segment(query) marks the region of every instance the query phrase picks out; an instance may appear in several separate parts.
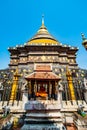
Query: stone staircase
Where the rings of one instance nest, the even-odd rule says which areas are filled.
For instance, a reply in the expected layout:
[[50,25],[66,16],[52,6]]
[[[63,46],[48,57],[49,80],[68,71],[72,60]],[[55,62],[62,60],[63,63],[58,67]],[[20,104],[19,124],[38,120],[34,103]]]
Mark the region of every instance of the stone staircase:
[[21,129],[22,130],[50,130],[48,129],[53,130],[62,130],[63,125],[62,122],[62,116],[60,110],[60,106],[58,105],[58,101],[31,101],[28,105],[27,109],[28,108],[27,110],[26,108],[26,114],[25,123]]

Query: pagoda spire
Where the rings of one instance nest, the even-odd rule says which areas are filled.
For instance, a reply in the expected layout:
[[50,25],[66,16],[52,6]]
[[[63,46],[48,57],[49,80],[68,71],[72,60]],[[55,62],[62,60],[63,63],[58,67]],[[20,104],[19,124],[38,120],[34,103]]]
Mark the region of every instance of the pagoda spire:
[[44,26],[44,13],[42,16],[42,26]]
[[32,45],[37,44],[45,45],[52,44],[59,44],[59,43],[48,31],[44,23],[44,15],[42,15],[41,24],[41,25],[37,32],[28,42],[28,44],[34,44]]

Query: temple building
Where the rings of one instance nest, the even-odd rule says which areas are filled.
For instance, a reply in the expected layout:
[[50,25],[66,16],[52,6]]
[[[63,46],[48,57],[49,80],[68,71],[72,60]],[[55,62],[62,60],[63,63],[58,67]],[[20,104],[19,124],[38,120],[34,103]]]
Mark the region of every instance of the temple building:
[[[81,71],[76,61],[76,59],[78,48],[65,44],[63,44],[60,42],[50,34],[46,27],[44,23],[44,19],[42,17],[42,23],[36,34],[28,41],[25,43],[21,45],[17,45],[16,47],[9,47],[8,50],[10,52],[10,56],[9,71],[10,73],[3,77],[10,76],[0,84],[0,105],[2,106],[6,105],[10,107],[11,111],[11,113],[15,114],[21,118],[21,115],[25,114],[24,124],[21,129],[22,130],[54,130],[52,129],[59,130],[66,130],[67,128],[67,124],[72,125],[73,123],[74,129],[72,130],[76,130],[77,127],[79,129],[77,130],[82,130],[83,126],[81,126],[82,121],[79,118],[78,114],[76,114],[78,107],[78,105],[84,105],[84,111],[87,112],[87,92],[86,79],[84,85],[84,71]],[[87,123],[83,120],[84,126],[85,130],[87,129]]]
[[83,95],[83,91],[80,91],[80,87],[79,89],[76,87],[79,83],[81,87],[81,83],[75,80],[79,78],[80,79],[79,71],[77,62],[76,61],[76,56],[78,49],[77,47],[73,47],[69,45],[64,45],[62,44],[51,35],[48,31],[45,25],[44,24],[44,19],[42,19],[42,24],[38,31],[37,32],[28,42],[24,43],[24,45],[17,45],[16,47],[12,47],[8,48],[8,49],[10,53],[10,62],[9,66],[10,70],[16,70],[14,69],[18,68],[19,73],[23,75],[24,76],[30,74],[34,72],[34,69],[36,65],[41,65],[39,66],[46,64],[44,65],[48,65],[50,64],[52,70],[57,76],[61,77],[61,80],[65,90],[63,93],[63,99],[66,100],[71,100],[71,96],[69,94],[67,81],[66,70],[67,66],[68,68],[71,72],[74,80],[73,79],[73,83],[74,85],[76,81],[76,84],[77,85],[73,87],[76,88],[74,94],[75,92],[76,98],[77,100],[83,98],[81,99],[85,98],[81,95]]

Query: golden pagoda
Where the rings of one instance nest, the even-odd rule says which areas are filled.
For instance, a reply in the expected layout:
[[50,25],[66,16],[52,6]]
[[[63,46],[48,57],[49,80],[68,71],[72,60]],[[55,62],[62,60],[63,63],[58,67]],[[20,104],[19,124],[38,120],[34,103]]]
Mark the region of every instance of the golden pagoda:
[[55,45],[60,43],[48,32],[48,31],[44,24],[44,20],[42,17],[42,24],[40,28],[37,32],[35,36],[28,41],[28,44],[32,44],[31,45],[35,44],[39,44],[42,45],[40,44],[44,45],[48,45],[55,44]]

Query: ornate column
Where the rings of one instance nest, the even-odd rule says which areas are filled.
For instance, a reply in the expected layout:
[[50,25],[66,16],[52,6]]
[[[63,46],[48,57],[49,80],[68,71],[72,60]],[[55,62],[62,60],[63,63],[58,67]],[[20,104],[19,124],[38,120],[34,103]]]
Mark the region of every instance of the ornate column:
[[13,78],[13,83],[11,93],[10,100],[14,101],[15,99],[16,101],[16,95],[18,84],[18,79],[20,76],[18,73],[18,68],[17,68]]
[[31,81],[29,81],[28,86],[29,84],[28,89],[28,98],[30,101],[31,97]]
[[50,81],[49,82],[49,90],[48,99],[51,99],[52,89],[52,85]]
[[72,80],[73,82],[71,71],[70,73],[70,69],[69,71],[67,66],[66,70],[66,74],[68,83],[68,87],[70,95],[71,100],[76,100],[74,89],[73,83]]
[[48,87],[46,83],[45,90],[47,93],[47,87]]
[[62,102],[62,98],[63,86],[61,83],[61,81],[59,81],[58,86],[59,90],[58,97],[58,103],[60,104],[60,108],[64,107],[63,106]]
[[56,101],[58,98],[58,82],[55,81],[55,92],[54,90],[55,94],[54,97]]
[[37,89],[37,84],[35,80],[34,89],[34,96],[33,94],[34,98],[35,99],[36,99],[36,95]]

